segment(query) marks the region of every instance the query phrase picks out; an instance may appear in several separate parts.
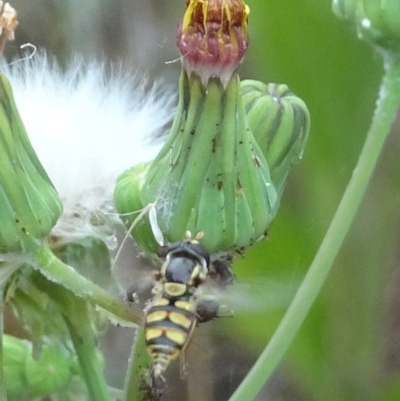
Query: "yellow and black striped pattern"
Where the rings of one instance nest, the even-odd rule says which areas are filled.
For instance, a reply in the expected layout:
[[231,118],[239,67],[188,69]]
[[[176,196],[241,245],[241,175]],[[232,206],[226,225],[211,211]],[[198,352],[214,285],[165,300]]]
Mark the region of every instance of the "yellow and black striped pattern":
[[163,374],[172,360],[178,356],[186,347],[190,341],[194,329],[197,323],[196,309],[197,305],[195,293],[197,288],[205,279],[208,273],[209,261],[208,253],[194,240],[181,242],[171,245],[164,264],[161,269],[159,282],[153,291],[156,295],[146,311],[145,324],[145,338],[148,351],[153,360],[152,375],[156,378]]

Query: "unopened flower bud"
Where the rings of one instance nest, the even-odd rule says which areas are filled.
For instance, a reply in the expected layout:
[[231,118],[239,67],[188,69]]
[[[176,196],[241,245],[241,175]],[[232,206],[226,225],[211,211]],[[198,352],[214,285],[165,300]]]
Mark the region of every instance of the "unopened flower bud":
[[150,167],[150,163],[138,165],[122,174],[117,181],[114,193],[114,202],[122,220],[128,229],[132,229],[132,235],[140,248],[149,252],[156,252],[160,244],[155,241],[154,236],[149,219],[148,213],[144,210],[146,206],[142,200],[142,189],[146,175]]
[[0,76],[0,191],[0,253],[17,252],[29,248],[32,238],[41,239],[47,236],[61,214],[62,210],[62,204],[54,188],[36,155],[31,145],[13,99],[11,86],[5,76]]
[[255,80],[246,80],[241,83],[243,95],[243,99],[249,126],[268,163],[272,181],[279,195],[282,192],[292,165],[301,157],[308,136],[310,125],[310,118],[308,110],[304,102],[290,91],[286,85],[271,83],[267,85]]
[[48,343],[43,345],[40,356],[37,360],[32,357],[32,343],[9,335],[3,334],[3,361],[4,379],[7,396],[13,399],[29,399],[46,396],[50,395],[65,388],[67,386],[72,375],[71,367],[74,363],[73,357],[61,344],[57,343],[52,344]]
[[248,48],[248,42],[247,21],[249,13],[249,7],[241,0],[187,0],[187,9],[177,35],[177,44],[181,54],[184,67],[189,75],[194,72],[201,77],[202,81],[205,85],[211,76],[218,76],[224,85],[228,83],[233,73],[241,62]]
[[[245,98],[253,89],[257,99],[257,108],[243,101],[242,89],[237,71],[248,46],[247,26],[248,8],[242,0],[188,0],[186,13],[178,34],[178,46],[182,55],[182,71],[179,88],[179,102],[177,112],[166,142],[156,158],[150,165],[136,168],[122,175],[118,182],[115,199],[119,213],[126,215],[149,205],[154,205],[158,228],[168,243],[182,240],[188,230],[195,235],[202,232],[201,242],[210,254],[220,251],[230,251],[245,248],[264,236],[277,211],[282,190],[291,165],[301,154],[308,131],[308,113],[303,103],[282,86],[264,88],[248,84],[249,91],[244,90]],[[139,243],[144,240],[150,244],[155,243],[151,222],[145,217],[144,225],[135,227],[132,235]],[[270,172],[270,162],[273,166],[274,178]],[[148,250],[152,245],[143,247]]]
[[211,78],[205,88],[197,75],[192,74],[190,78],[183,71],[180,83],[180,102],[175,120],[165,145],[152,164],[146,177],[142,192],[143,203],[147,204],[156,201],[158,223],[167,241],[172,242],[183,239],[187,230],[193,233],[204,232],[202,243],[210,253],[247,247],[264,235],[277,210],[278,197],[270,176],[268,165],[264,155],[249,129],[242,100],[240,83],[237,74],[232,78],[226,88],[218,78]]
[[382,48],[390,50],[400,50],[400,0],[333,0],[333,11],[340,17],[355,23],[359,37]]
[[[48,344],[43,346],[38,360],[34,359],[31,352],[28,353],[25,363],[25,375],[27,392],[33,397],[43,396],[52,394],[65,388],[68,384],[72,376],[71,369],[72,362],[73,360],[70,354],[60,344]],[[50,376],[52,380],[48,380]]]

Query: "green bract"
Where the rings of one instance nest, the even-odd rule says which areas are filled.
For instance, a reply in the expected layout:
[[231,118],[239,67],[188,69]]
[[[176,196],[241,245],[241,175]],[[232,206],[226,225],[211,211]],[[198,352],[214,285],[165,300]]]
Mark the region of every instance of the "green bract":
[[269,168],[264,155],[250,131],[242,101],[239,78],[235,75],[230,81],[225,89],[219,79],[212,77],[204,88],[198,76],[193,73],[190,79],[183,71],[180,83],[180,101],[176,117],[167,141],[147,173],[142,192],[143,204],[156,201],[158,223],[167,240],[171,242],[184,239],[185,231],[189,230],[193,233],[204,232],[202,243],[210,253],[225,250],[230,250],[248,246],[264,235],[278,208],[278,198],[270,177]]
[[360,37],[383,48],[393,50],[400,50],[400,1],[396,0],[333,0],[333,10],[339,17],[347,19],[356,24],[357,30]]
[[141,219],[139,215],[144,206],[142,202],[141,192],[145,177],[150,165],[150,163],[138,165],[122,174],[118,179],[114,194],[114,199],[116,207],[120,215],[122,220],[129,229],[137,218],[137,222],[132,231],[132,235],[135,239],[138,245],[143,249],[151,251],[156,251],[158,245],[155,241],[148,217],[145,212]]
[[265,156],[269,166],[272,182],[278,194],[281,194],[285,184],[292,164],[301,158],[308,135],[310,126],[310,118],[308,110],[304,102],[298,97],[294,95],[286,85],[273,83],[267,84],[253,80],[246,80],[241,83],[243,95],[243,99],[249,126],[254,136]]
[[[151,165],[139,166],[121,176],[117,184],[115,195],[117,209],[130,224],[137,215],[131,213],[151,203],[155,203],[158,225],[168,243],[181,240],[187,229],[193,233],[204,232],[202,243],[210,253],[238,249],[249,246],[264,235],[276,213],[284,184],[292,163],[301,155],[309,127],[308,112],[303,102],[292,94],[286,86],[266,86],[254,81],[245,81],[242,88],[236,73],[225,87],[218,78],[211,78],[205,87],[195,73],[190,76],[183,70],[180,81],[180,99],[176,116],[165,145]],[[158,245],[153,238],[147,217],[133,231],[134,238],[148,250],[155,251]]]
[[15,252],[26,250],[31,238],[42,239],[47,236],[61,214],[62,210],[62,204],[54,188],[36,155],[30,143],[13,99],[12,90],[8,81],[4,76],[0,76],[0,189],[0,253]]

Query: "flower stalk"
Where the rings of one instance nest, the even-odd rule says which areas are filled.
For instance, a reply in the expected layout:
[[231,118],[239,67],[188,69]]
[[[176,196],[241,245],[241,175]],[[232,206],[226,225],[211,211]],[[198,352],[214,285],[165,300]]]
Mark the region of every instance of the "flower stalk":
[[99,362],[99,355],[97,350],[96,341],[97,332],[93,323],[93,311],[88,301],[77,296],[59,284],[46,280],[43,276],[39,275],[32,277],[36,285],[44,291],[58,307],[62,314],[77,355],[83,379],[85,380],[91,400],[96,401],[112,401],[102,372],[103,364]]
[[138,327],[135,332],[134,340],[132,346],[124,387],[124,400],[139,400],[146,399],[146,390],[151,390],[145,388],[145,380],[146,370],[151,366],[151,359],[147,351],[145,341],[143,328]]
[[5,385],[3,361],[4,361],[4,284],[0,282],[0,401],[7,401],[7,397]]
[[232,396],[229,401],[253,400],[267,381],[280,362],[299,330],[316,298],[320,292],[353,221],[363,198],[386,139],[400,106],[400,55],[387,50],[384,54],[384,62],[385,72],[382,82],[376,108],[371,126],[358,161],[348,185],[328,230],[310,267],[290,306],[270,341],[249,373]]
[[60,284],[65,288],[69,290],[78,297],[89,300],[109,313],[117,321],[121,324],[139,324],[142,320],[142,314],[139,310],[128,305],[116,299],[107,292],[76,272],[74,269],[64,263],[54,255],[52,251],[48,248],[46,244],[41,244],[33,255],[32,265],[37,269],[49,280]]

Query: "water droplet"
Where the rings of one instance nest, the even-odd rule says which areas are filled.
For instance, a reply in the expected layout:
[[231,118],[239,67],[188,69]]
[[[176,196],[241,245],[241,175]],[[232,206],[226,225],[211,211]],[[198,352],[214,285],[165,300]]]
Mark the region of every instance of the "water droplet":
[[371,25],[371,20],[367,19],[369,18],[364,18],[361,22],[362,27],[367,28],[365,29],[370,29],[372,24]]

